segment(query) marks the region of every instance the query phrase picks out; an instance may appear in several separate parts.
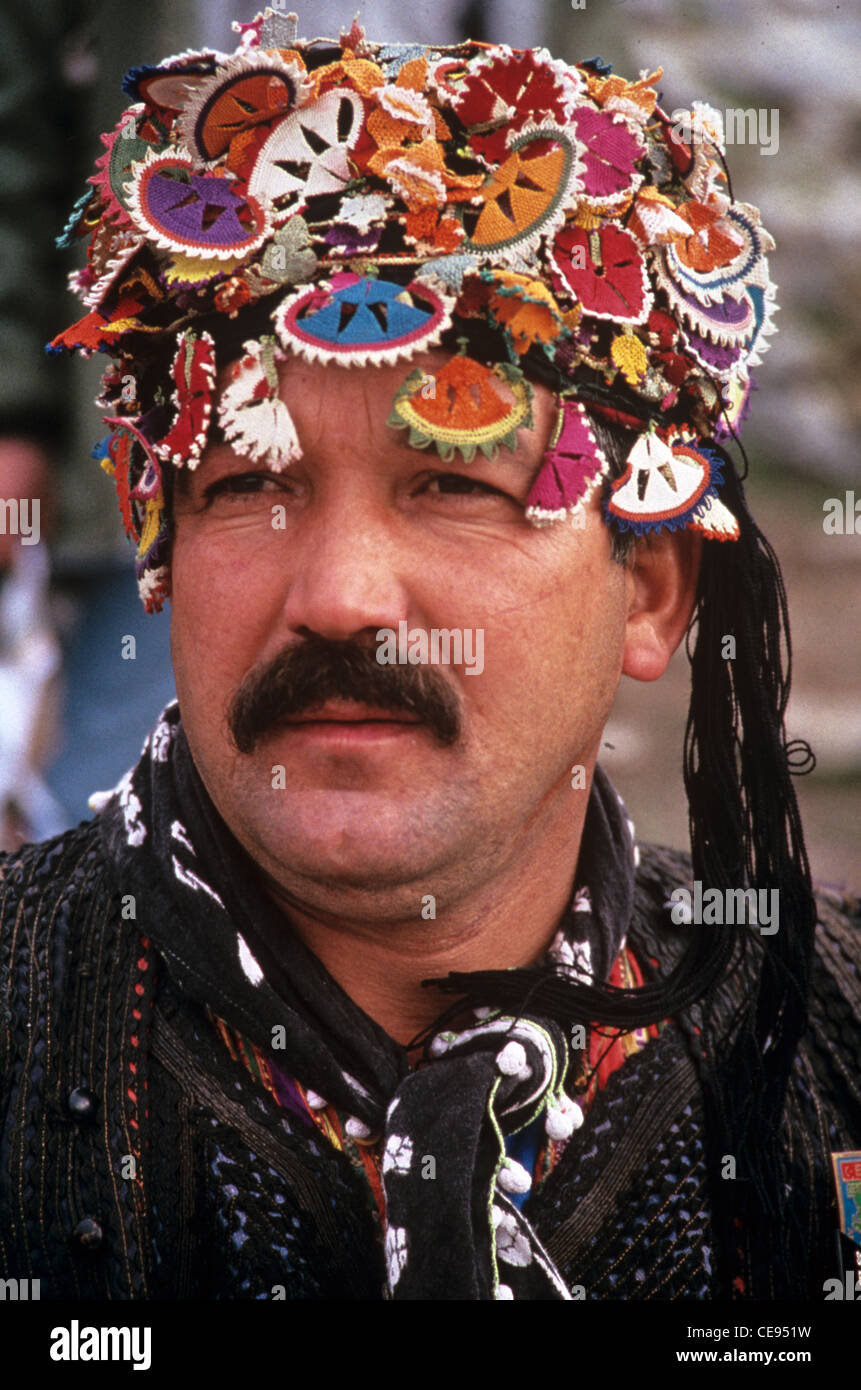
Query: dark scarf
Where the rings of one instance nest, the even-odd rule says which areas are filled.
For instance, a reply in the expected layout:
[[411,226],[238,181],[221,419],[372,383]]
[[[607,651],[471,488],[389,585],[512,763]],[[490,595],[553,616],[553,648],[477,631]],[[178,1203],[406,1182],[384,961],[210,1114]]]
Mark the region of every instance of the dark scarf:
[[[284,1063],[298,1081],[383,1138],[387,1275],[392,1298],[425,1299],[569,1298],[570,1294],[528,1221],[508,1195],[523,1190],[529,1176],[506,1155],[505,1139],[543,1117],[557,1136],[571,1123],[570,1103],[562,1090],[571,1061],[565,1027],[551,1017],[522,1012],[515,1017],[491,1010],[466,1029],[439,1033],[425,1051],[430,1064],[411,1071],[406,1052],[356,1005],[291,929],[289,923],[262,891],[256,869],[216,813],[194,766],[175,703],[166,709],[137,762],[102,808],[103,840],[121,881],[135,897],[137,918],[185,992]],[[584,827],[575,892],[553,948],[556,970],[571,981],[590,962],[594,983],[605,981],[623,942],[633,909],[633,830],[607,777],[597,768]]]

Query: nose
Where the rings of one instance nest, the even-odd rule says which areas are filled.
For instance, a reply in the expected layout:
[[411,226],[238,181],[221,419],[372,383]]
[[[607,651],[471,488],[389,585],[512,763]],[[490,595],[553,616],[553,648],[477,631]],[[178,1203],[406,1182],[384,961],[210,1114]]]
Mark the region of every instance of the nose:
[[343,489],[336,495],[323,496],[309,508],[290,537],[288,585],[284,605],[284,620],[293,631],[304,636],[311,632],[335,641],[347,641],[366,631],[374,633],[382,627],[397,629],[398,622],[407,617],[408,595],[403,576],[407,555],[394,534],[395,524],[381,500],[357,495],[357,489]]

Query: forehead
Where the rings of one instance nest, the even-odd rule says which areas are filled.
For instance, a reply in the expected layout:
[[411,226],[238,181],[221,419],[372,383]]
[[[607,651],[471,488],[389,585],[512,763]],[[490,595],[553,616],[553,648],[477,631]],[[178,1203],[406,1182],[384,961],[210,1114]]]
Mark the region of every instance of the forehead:
[[[365,366],[347,365],[337,362],[323,363],[307,360],[295,352],[279,353],[278,370],[281,382],[297,389],[301,385],[336,389],[346,384],[360,382],[365,390],[374,395],[378,386],[393,393],[413,371],[420,370],[435,376],[458,356],[456,349],[443,346],[421,351],[394,363],[373,363]],[[229,340],[225,346],[214,334],[219,368],[216,379],[217,391],[221,393],[244,354],[244,346]],[[470,355],[491,370],[496,365],[497,359],[468,349]],[[534,389],[551,394],[543,384],[533,380]],[[508,360],[500,355],[499,361]]]
[[[293,353],[276,363],[279,383],[278,395],[287,407],[305,452],[334,440],[373,438],[375,448],[384,447],[402,455],[406,450],[442,462],[434,448],[409,449],[409,431],[389,426],[394,401],[408,379],[420,380],[422,398],[433,398],[441,418],[451,410],[488,408],[484,394],[492,390],[497,411],[501,401],[507,408],[516,406],[519,394],[502,375],[494,375],[487,385],[467,380],[456,389],[463,394],[460,402],[454,399],[449,371],[459,355],[448,349],[432,349],[395,364],[347,367],[337,363],[309,362]],[[546,447],[555,414],[556,398],[545,385],[530,380],[532,426],[521,425],[516,431],[516,451],[500,446],[500,453],[532,456]],[[209,446],[204,458],[215,448],[230,450],[218,422],[224,397],[242,363],[243,353],[239,349],[225,359],[216,376],[215,408]],[[465,461],[457,448],[451,461],[460,466]],[[481,368],[489,373],[495,364],[487,361]]]

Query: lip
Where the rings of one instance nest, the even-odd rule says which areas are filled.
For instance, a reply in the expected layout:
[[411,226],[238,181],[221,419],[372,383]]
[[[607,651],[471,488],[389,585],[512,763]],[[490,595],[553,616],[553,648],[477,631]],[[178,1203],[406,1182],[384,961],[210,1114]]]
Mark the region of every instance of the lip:
[[397,743],[406,739],[414,741],[417,734],[426,734],[427,726],[417,716],[344,701],[330,701],[318,709],[306,711],[301,715],[284,721],[281,727],[294,748],[305,746],[323,747],[332,752],[365,749]]
[[330,701],[318,709],[307,711],[301,715],[284,721],[286,727],[306,727],[310,725],[331,725],[346,726],[369,725],[406,726],[413,727],[422,722],[417,716],[344,701]]

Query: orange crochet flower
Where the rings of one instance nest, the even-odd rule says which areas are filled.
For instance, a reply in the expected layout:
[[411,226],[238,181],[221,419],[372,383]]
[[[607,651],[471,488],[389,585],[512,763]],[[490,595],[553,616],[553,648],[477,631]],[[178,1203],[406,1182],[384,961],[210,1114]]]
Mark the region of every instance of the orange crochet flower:
[[427,80],[427,60],[423,57],[417,57],[404,64],[401,68],[396,79],[396,85],[421,92],[425,92]]
[[395,82],[376,89],[375,95],[378,105],[369,115],[366,122],[366,129],[380,151],[397,151],[407,144],[432,136],[438,141],[451,139],[451,131],[439,111],[430,105],[425,92],[427,62],[422,57],[404,65]]
[[438,210],[432,206],[427,206],[418,212],[408,212],[404,220],[406,236],[415,242],[418,247],[446,254],[454,251],[465,237],[465,233],[461,223],[451,215],[440,216]]
[[469,201],[484,182],[481,175],[455,175],[446,168],[442,146],[436,140],[426,139],[419,144],[399,150],[382,150],[368,161],[368,167],[389,182],[397,195],[403,199],[410,211],[419,211],[430,205],[441,207],[447,202]]
[[214,298],[216,307],[219,311],[232,315],[252,299],[252,293],[250,287],[244,279],[232,275],[217,288]]
[[[410,374],[396,395],[388,422],[393,428],[408,428],[410,447],[424,448],[433,443],[442,458],[448,460],[458,448],[466,462],[471,462],[478,448],[491,459],[499,447],[516,448],[517,429],[532,427],[532,389],[519,369],[508,364],[498,364],[492,368],[459,353],[431,377],[420,369]],[[502,393],[503,389],[508,391],[507,400]]]
[[581,317],[579,306],[563,316],[552,293],[542,281],[512,272],[500,271],[493,274],[493,282],[496,286],[491,295],[489,303],[490,310],[496,322],[508,330],[515,348],[520,355],[528,351],[535,342],[548,343],[557,339],[563,330],[575,326]]
[[440,218],[432,239],[434,248],[445,253],[453,253],[465,238],[465,233],[462,225],[456,217],[445,215]]
[[346,50],[343,59],[315,70],[310,75],[314,88],[314,99],[320,96],[323,92],[339,86],[348,86],[364,97],[369,97],[379,87],[385,84],[385,74],[379,66],[369,60],[357,58]]
[[603,108],[625,110],[628,106],[646,118],[652,115],[657,101],[658,92],[652,84],[660,81],[663,75],[663,68],[659,69],[635,82],[628,82],[618,74],[605,77],[587,74],[587,87],[589,95]]
[[494,173],[482,192],[484,205],[471,238],[476,246],[494,245],[519,235],[538,222],[558,196],[566,165],[565,152],[558,147],[545,154],[533,155],[528,145],[522,150],[514,151]]
[[677,208],[678,215],[694,229],[691,235],[676,243],[675,250],[678,259],[686,266],[699,272],[707,272],[731,262],[742,248],[742,243],[729,231],[726,223],[722,222],[723,210],[717,207],[709,207],[701,203],[689,202]]
[[[394,82],[374,88],[375,109],[367,116],[363,134],[378,147],[370,156],[364,148],[356,153],[357,163],[363,168],[389,180],[395,190],[403,196],[411,213],[418,213],[429,206],[443,206],[459,181],[446,170],[441,142],[450,138],[451,133],[443,117],[430,103],[424,90],[427,72],[427,60],[420,58],[405,64]],[[476,187],[482,180],[476,176]]]
[[[218,94],[208,110],[197,136],[206,158],[211,160],[226,152],[237,135],[262,123],[269,123],[290,108],[291,89],[286,79],[279,80],[269,72],[250,72],[245,76],[229,84],[224,91]],[[305,64],[301,63],[301,72],[305,72]]]
[[463,355],[456,355],[435,376],[435,392],[424,399],[420,394],[411,401],[413,412],[429,424],[462,431],[471,431],[503,421],[510,412],[510,404],[502,398],[496,379],[489,367]]
[[679,216],[671,200],[657,191],[654,186],[646,185],[638,190],[633,209],[626,223],[626,228],[635,235],[644,246],[656,244],[668,244],[689,237],[689,224]]

